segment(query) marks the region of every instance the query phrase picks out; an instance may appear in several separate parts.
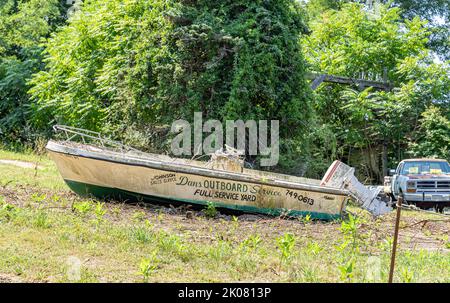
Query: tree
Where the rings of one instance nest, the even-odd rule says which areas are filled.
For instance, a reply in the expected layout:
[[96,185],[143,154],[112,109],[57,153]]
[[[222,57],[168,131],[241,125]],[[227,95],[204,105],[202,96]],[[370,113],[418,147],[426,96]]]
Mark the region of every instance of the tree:
[[381,3],[393,7],[400,8],[400,16],[404,19],[412,19],[417,16],[424,20],[428,21],[426,26],[430,32],[429,40],[426,46],[436,53],[442,60],[446,60],[450,59],[450,29],[448,25],[450,21],[450,2],[447,0],[429,0],[425,1],[421,0],[308,0],[305,5],[310,15],[313,19],[325,11],[331,9],[340,10],[344,4],[352,2],[362,4],[368,9],[373,9]]
[[[348,88],[331,84],[322,84],[317,91],[315,106],[320,117],[319,121],[329,124],[337,142],[337,157],[359,168],[361,175],[373,180],[382,180],[388,166],[388,161],[395,162],[404,156],[409,143],[415,141],[414,132],[423,111],[432,104],[443,107],[448,107],[450,81],[448,65],[433,62],[427,45],[429,34],[425,22],[416,17],[411,20],[402,20],[400,9],[381,5],[368,10],[363,4],[347,3],[341,6],[340,10],[325,10],[315,19],[310,21],[311,35],[303,38],[306,57],[311,69],[319,72],[346,76],[388,81],[396,88],[387,92],[368,89],[361,91],[358,87]],[[316,144],[319,149],[324,148]]]
[[[130,132],[138,131],[140,138],[150,136],[157,126],[167,125],[180,118],[192,120],[194,111],[201,111],[206,119],[255,119],[280,120],[283,146],[296,145],[303,135],[310,115],[310,90],[304,78],[304,62],[298,38],[305,29],[302,12],[295,0],[267,1],[263,0],[213,1],[164,1],[160,0],[132,1],[88,1],[79,13],[71,18],[69,24],[49,39],[46,48],[46,69],[33,78],[30,92],[39,111],[35,118],[35,122],[45,128],[56,121],[86,128],[105,131],[118,138],[128,140]],[[297,152],[305,152],[299,146]],[[168,139],[165,135],[158,139]]]
[[445,159],[450,159],[450,120],[442,114],[440,108],[431,105],[427,110],[422,113],[422,117],[419,128],[415,136],[416,138],[415,142],[411,142],[410,145],[411,154],[417,157],[437,157]]
[[450,29],[449,25],[450,19],[450,1],[446,0],[429,0],[425,1],[419,0],[383,0],[382,2],[401,8],[401,16],[406,19],[411,19],[418,16],[428,21],[427,27],[430,32],[429,40],[427,44],[427,47],[432,50],[444,60],[450,60]]
[[56,26],[64,21],[64,7],[59,0],[30,0],[26,1],[10,0],[4,0],[0,5],[0,130],[2,141],[21,143],[32,139],[32,132],[28,123],[29,115],[29,99],[27,93],[29,87],[27,83],[33,73],[39,71],[42,67],[41,54],[42,48],[40,44],[42,38],[47,36]]

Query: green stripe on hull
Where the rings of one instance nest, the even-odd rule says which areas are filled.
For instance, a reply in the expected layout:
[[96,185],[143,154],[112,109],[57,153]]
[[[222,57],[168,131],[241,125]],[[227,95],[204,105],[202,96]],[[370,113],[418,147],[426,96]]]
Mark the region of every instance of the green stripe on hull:
[[[177,202],[181,204],[207,205],[208,201],[199,201],[187,199],[173,198],[169,199],[156,196],[141,194],[115,188],[105,187],[69,180],[65,180],[66,184],[76,193],[81,196],[93,196],[100,199],[111,199],[121,201],[128,201],[132,202],[136,201],[140,201],[153,203],[166,204]],[[213,202],[216,207],[221,208],[250,213],[256,213],[275,216],[283,215],[282,214],[293,217],[303,217],[309,215],[312,219],[325,220],[335,220],[341,218],[341,214],[332,214],[284,209],[280,208],[260,208],[255,206],[226,204],[218,202]]]

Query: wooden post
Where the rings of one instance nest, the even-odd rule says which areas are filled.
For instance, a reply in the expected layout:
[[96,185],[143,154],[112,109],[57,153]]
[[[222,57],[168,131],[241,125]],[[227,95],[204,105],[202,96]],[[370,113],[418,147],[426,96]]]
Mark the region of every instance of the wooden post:
[[399,226],[400,222],[401,210],[403,199],[403,195],[401,192],[397,202],[396,223],[395,225],[394,236],[392,251],[390,268],[389,279],[389,283],[393,283],[393,278],[395,262],[396,253],[398,238]]

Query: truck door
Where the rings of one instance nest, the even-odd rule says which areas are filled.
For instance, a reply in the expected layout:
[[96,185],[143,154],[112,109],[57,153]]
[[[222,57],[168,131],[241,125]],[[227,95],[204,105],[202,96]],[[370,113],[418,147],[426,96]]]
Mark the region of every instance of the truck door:
[[392,178],[393,191],[394,195],[398,195],[399,191],[399,185],[397,181],[400,174],[403,168],[404,163],[400,163],[398,167],[397,168],[395,175]]

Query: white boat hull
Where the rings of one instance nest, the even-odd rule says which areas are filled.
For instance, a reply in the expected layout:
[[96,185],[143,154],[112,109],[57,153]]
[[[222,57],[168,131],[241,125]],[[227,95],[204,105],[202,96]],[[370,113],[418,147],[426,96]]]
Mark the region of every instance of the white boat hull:
[[50,141],[47,147],[50,156],[55,162],[64,180],[77,193],[83,195],[93,195],[99,198],[143,199],[168,203],[174,201],[196,205],[204,205],[211,202],[218,207],[248,212],[276,215],[301,216],[309,215],[313,218],[329,220],[341,217],[346,203],[349,198],[347,191],[341,189],[329,188],[314,184],[304,184],[267,177],[267,174],[257,175],[238,173],[192,166],[134,155],[127,155],[110,151],[106,152],[95,148],[83,148],[71,146],[60,142]]

